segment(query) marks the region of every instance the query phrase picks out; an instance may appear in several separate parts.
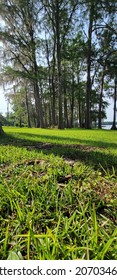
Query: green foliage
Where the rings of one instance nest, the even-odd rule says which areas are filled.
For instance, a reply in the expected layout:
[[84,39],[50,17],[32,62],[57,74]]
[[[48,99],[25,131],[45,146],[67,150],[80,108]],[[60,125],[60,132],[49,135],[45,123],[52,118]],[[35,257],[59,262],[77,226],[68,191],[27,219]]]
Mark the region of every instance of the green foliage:
[[[59,126],[59,128],[67,127],[74,127],[74,123],[79,120],[80,127],[85,127],[90,128],[92,122],[96,122],[97,118],[102,118],[106,117],[104,104],[106,97],[102,90],[102,96],[99,103],[100,75],[102,71],[110,90],[113,85],[113,79],[116,78],[117,61],[116,56],[116,14],[115,16],[116,1],[83,1],[69,1],[65,0],[55,1],[38,0],[32,1],[7,0],[0,2],[0,14],[1,18],[0,29],[0,35],[2,43],[1,49],[0,82],[5,85],[14,87],[9,90],[13,92],[11,97],[7,91],[7,97],[12,104],[17,119],[15,124],[22,126],[21,123],[28,126],[44,127]],[[27,98],[22,89],[23,82],[27,91]],[[21,92],[21,98],[17,95]],[[110,82],[106,80],[109,76]],[[13,89],[17,86],[17,91]],[[24,107],[24,98],[26,105]]]
[[6,118],[0,113],[0,123],[3,125],[8,125],[8,122]]

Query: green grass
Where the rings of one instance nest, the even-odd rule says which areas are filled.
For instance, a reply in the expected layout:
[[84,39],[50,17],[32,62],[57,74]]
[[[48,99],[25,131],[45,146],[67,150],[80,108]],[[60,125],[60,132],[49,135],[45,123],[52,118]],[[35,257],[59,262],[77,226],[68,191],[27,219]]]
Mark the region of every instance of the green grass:
[[42,260],[59,259],[117,259],[117,153],[117,133],[112,131],[96,130],[86,130],[76,129],[68,130],[44,129],[10,128],[4,127],[7,136],[0,138],[0,221],[1,226],[0,231],[0,259],[38,259]]

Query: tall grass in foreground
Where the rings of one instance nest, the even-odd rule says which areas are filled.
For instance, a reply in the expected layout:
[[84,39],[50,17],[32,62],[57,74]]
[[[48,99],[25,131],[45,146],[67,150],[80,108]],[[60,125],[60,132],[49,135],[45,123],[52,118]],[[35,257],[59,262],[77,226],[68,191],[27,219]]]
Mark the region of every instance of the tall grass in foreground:
[[0,207],[0,222],[1,226],[0,231],[0,259],[38,259],[42,260],[55,259],[117,259],[117,186],[116,169],[114,165],[111,169],[105,169],[101,161],[97,169],[85,162],[79,158],[72,162],[59,157],[45,150],[44,153],[35,149],[30,151],[22,147],[15,147],[11,145],[2,145],[0,148]]

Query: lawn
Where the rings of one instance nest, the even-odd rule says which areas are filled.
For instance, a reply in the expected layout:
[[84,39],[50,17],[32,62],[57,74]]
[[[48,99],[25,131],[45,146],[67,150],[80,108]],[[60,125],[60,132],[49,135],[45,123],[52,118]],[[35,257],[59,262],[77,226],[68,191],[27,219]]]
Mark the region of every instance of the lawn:
[[33,260],[38,259],[42,260],[59,259],[63,260],[80,259],[117,259],[117,131],[111,131],[101,130],[67,129],[63,130],[49,129],[22,128],[4,127],[7,136],[0,138],[0,222],[1,226],[0,231],[0,259],[29,259]]

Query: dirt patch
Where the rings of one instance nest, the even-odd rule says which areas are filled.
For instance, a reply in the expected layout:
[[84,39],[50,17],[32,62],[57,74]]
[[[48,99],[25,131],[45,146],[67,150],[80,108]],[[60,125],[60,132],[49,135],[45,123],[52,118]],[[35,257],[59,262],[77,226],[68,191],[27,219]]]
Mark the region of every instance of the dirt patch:
[[89,146],[85,145],[75,144],[75,145],[73,144],[69,145],[71,144],[65,145],[58,144],[46,143],[40,142],[35,145],[25,146],[27,149],[27,150],[31,150],[36,149],[41,150],[42,148],[42,150],[46,149],[49,150],[47,149],[58,148],[56,147],[61,148],[61,147],[64,148],[69,149],[67,148],[74,149],[78,149],[83,151],[87,151],[88,152],[102,149],[103,148]]
[[48,143],[44,143],[40,142],[35,145],[26,146],[27,150],[40,149],[38,150],[43,149],[50,149],[54,147],[54,144]]

